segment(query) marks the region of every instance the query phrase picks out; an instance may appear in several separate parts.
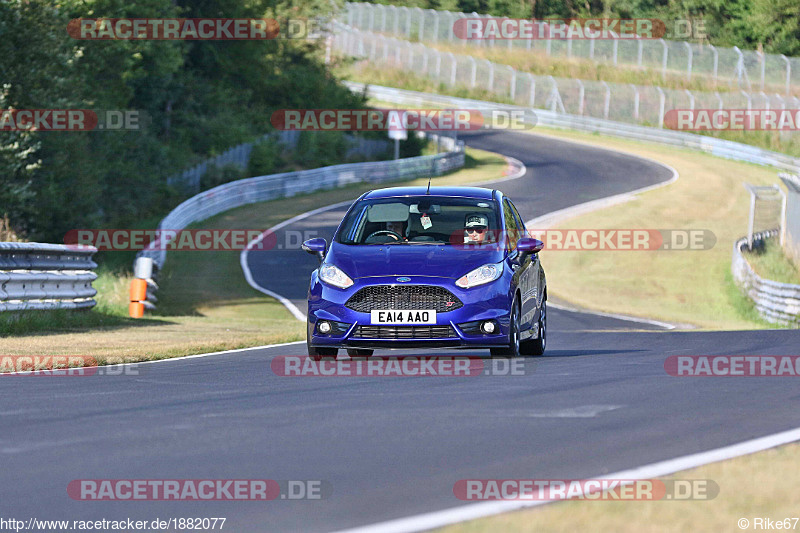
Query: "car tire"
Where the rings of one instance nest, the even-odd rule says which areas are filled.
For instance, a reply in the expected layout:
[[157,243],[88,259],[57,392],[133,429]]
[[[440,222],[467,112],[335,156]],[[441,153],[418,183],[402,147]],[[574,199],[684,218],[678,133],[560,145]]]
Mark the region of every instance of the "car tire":
[[491,348],[490,350],[492,357],[518,357],[520,354],[520,311],[518,301],[515,297],[510,315],[509,330],[509,343],[508,347],[498,348]]
[[357,349],[347,348],[347,354],[352,357],[369,357],[373,355],[374,350],[370,349]]
[[546,304],[546,299],[544,299],[541,304],[539,320],[538,319],[539,330],[539,334],[536,339],[527,340],[521,343],[520,348],[522,354],[536,356],[543,355],[546,348],[546,325],[547,321]]

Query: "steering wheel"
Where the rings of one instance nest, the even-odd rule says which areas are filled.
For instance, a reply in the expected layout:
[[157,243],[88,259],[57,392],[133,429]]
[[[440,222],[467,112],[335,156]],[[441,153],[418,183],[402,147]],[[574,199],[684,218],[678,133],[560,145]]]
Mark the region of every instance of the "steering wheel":
[[378,230],[369,235],[365,240],[366,241],[376,236],[383,235],[389,235],[393,237],[398,241],[404,240],[401,235],[391,230]]

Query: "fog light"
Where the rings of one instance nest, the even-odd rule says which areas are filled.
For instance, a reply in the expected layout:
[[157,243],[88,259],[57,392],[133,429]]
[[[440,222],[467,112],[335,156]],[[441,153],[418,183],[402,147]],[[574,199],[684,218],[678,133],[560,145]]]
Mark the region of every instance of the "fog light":
[[321,321],[318,325],[318,331],[323,334],[328,334],[331,330],[331,325],[329,322],[325,321]]
[[482,324],[481,328],[484,333],[488,334],[492,334],[495,330],[495,326],[494,322],[490,321],[487,321]]

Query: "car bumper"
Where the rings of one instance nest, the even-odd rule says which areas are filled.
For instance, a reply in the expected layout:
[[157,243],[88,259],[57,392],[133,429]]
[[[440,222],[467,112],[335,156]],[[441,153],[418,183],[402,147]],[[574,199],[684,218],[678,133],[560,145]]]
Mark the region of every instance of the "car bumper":
[[[508,345],[510,296],[508,292],[508,282],[501,279],[485,285],[468,289],[456,287],[454,279],[410,275],[411,281],[401,284],[396,281],[397,276],[364,278],[356,279],[354,285],[346,289],[340,289],[320,282],[314,273],[312,277],[308,302],[308,339],[310,344],[316,347],[390,349],[417,348],[480,348],[503,347]],[[436,325],[407,326],[376,326],[371,323],[370,313],[354,311],[344,305],[358,290],[371,285],[392,285],[396,286],[431,285],[447,289],[461,301],[464,306],[452,311],[437,312]],[[494,321],[498,329],[492,334],[482,333],[476,325],[487,320]],[[334,328],[327,334],[320,333],[317,326],[320,321],[329,321]]]

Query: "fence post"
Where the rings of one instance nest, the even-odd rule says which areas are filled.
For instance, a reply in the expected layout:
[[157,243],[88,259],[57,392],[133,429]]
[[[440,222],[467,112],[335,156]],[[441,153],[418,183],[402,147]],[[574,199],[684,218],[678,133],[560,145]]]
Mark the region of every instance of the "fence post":
[[424,11],[418,7],[412,8],[419,13],[419,26],[418,35],[419,41],[424,41]]
[[639,113],[640,97],[638,89],[635,84],[630,84],[634,92],[634,120],[639,121]]
[[637,41],[637,67],[640,68],[642,67],[643,51],[643,39],[642,41],[641,39]]
[[748,111],[752,109],[752,100],[751,95],[743,90],[740,90],[741,94],[743,94],[745,97],[747,101],[747,109]]
[[451,69],[450,86],[454,86],[456,82],[457,64],[457,60],[454,54],[452,53],[448,53],[452,59],[451,64]]
[[718,51],[716,47],[710,44],[708,45],[711,49],[714,56],[713,63],[713,78],[715,83],[719,82],[718,81],[718,61],[719,57]]
[[584,103],[585,89],[584,85],[582,81],[578,79],[575,80],[579,87],[579,102],[578,115],[584,115]]
[[510,98],[513,103],[515,101],[516,83],[516,71],[512,66],[507,66],[507,68],[510,72]]
[[692,73],[693,51],[689,42],[684,41],[683,45],[684,44],[687,50],[687,79],[691,81]]
[[477,66],[476,60],[471,56],[469,56],[468,59],[470,61],[471,65],[471,75],[470,88],[474,88],[476,84]]
[[490,93],[493,92],[494,78],[494,65],[491,61],[487,60],[485,60],[486,63],[489,69],[489,74],[487,86],[487,89]]
[[603,112],[605,120],[608,120],[610,108],[610,101],[611,93],[610,88],[607,82],[603,81],[601,83],[603,84],[606,90],[605,94],[604,103],[604,110]]
[[666,79],[666,75],[668,56],[668,45],[662,37],[659,41],[662,45],[663,49],[662,56],[662,79]]
[[663,128],[664,121],[665,105],[665,95],[661,87],[655,87],[659,94],[659,128]]
[[690,100],[690,108],[693,112],[695,108],[695,98],[693,94],[687,89],[686,88],[685,92],[688,96]]
[[791,69],[791,65],[789,60],[786,55],[781,54],[780,58],[782,58],[786,65],[786,70],[785,91],[787,96],[791,95],[790,94],[790,85]]
[[529,106],[534,109],[535,105],[536,80],[532,74],[528,73],[528,77],[530,82],[529,101]]
[[433,28],[433,42],[438,42],[439,24],[439,16],[436,11],[432,9],[427,9],[433,16],[434,23]]

